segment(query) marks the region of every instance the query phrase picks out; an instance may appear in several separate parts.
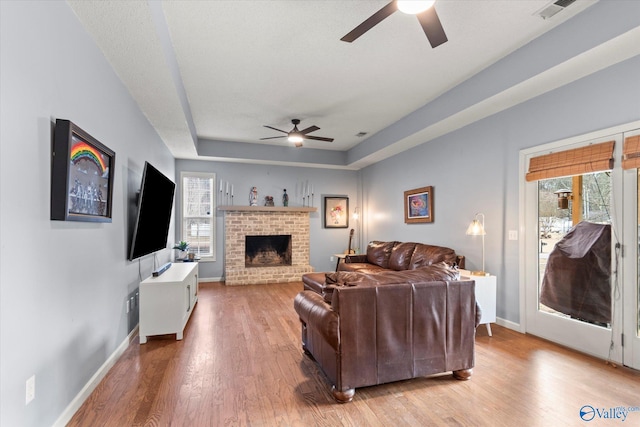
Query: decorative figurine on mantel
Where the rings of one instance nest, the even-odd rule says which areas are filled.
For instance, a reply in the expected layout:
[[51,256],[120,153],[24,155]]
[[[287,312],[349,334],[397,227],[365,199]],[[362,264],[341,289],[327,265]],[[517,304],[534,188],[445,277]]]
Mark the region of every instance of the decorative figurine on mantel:
[[257,187],[253,186],[255,187],[252,187],[250,192],[249,197],[250,206],[257,206],[257,200],[258,194]]
[[289,197],[285,188],[282,196],[282,200],[283,206],[287,207],[289,202]]
[[274,205],[274,201],[272,196],[265,196],[265,206],[268,206],[273,207]]

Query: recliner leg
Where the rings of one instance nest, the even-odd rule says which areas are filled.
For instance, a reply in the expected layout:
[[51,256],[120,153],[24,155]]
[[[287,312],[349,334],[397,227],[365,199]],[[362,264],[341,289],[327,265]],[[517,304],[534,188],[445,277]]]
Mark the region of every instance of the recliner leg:
[[465,369],[461,370],[453,371],[453,375],[455,379],[462,380],[469,380],[472,374],[473,370],[474,369]]
[[353,397],[355,394],[355,389],[351,388],[343,391],[337,390],[335,386],[332,386],[332,392],[333,396],[338,403],[347,403],[352,401]]

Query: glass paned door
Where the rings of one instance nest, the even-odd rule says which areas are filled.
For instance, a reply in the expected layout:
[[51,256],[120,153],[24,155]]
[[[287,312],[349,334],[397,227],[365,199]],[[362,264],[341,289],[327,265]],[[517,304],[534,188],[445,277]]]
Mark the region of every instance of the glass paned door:
[[[624,332],[624,356],[623,361],[624,365],[640,370],[640,169],[632,169],[623,171],[624,187],[623,203],[625,236],[626,240],[621,249],[622,256],[623,282],[622,289],[624,297],[623,313]],[[625,137],[640,133],[639,131],[625,133]]]
[[[621,194],[616,193],[616,188],[621,188],[621,168],[606,171],[527,182],[523,182],[523,222],[525,226],[523,247],[524,313],[527,332],[594,356],[618,363],[622,363],[622,349],[620,345],[622,300],[614,298],[614,258],[617,228],[621,223],[621,210],[615,208],[615,203],[620,200]],[[529,151],[521,164],[528,164],[528,159],[548,153],[588,146],[614,140],[616,149],[622,141],[622,135],[602,134],[598,138],[560,142]]]

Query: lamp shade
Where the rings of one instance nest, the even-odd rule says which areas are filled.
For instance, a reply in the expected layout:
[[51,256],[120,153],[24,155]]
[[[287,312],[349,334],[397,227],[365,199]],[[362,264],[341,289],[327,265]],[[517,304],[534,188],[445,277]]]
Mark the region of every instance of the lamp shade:
[[479,220],[475,219],[474,219],[469,226],[466,232],[467,235],[486,235],[486,233],[483,225]]
[[[484,213],[476,213],[473,220],[469,226],[466,232],[467,235],[482,236],[482,270],[478,271],[474,271],[473,274],[479,275],[483,276],[486,275],[485,270],[485,241],[484,243],[486,233],[484,227]],[[482,218],[482,223],[477,219],[480,217]]]

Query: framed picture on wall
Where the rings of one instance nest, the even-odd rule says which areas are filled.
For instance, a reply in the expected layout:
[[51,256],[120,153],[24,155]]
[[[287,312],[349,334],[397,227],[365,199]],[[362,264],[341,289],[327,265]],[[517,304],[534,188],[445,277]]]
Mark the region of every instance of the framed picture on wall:
[[349,201],[348,197],[334,197],[324,196],[324,228],[348,228],[349,222]]
[[57,119],[55,127],[52,155],[51,186],[51,219],[67,221],[112,222],[112,197],[114,181],[115,152],[104,145],[69,120]]
[[404,192],[404,201],[405,223],[428,223],[433,222],[434,218],[433,205],[433,186],[428,186],[409,190]]

